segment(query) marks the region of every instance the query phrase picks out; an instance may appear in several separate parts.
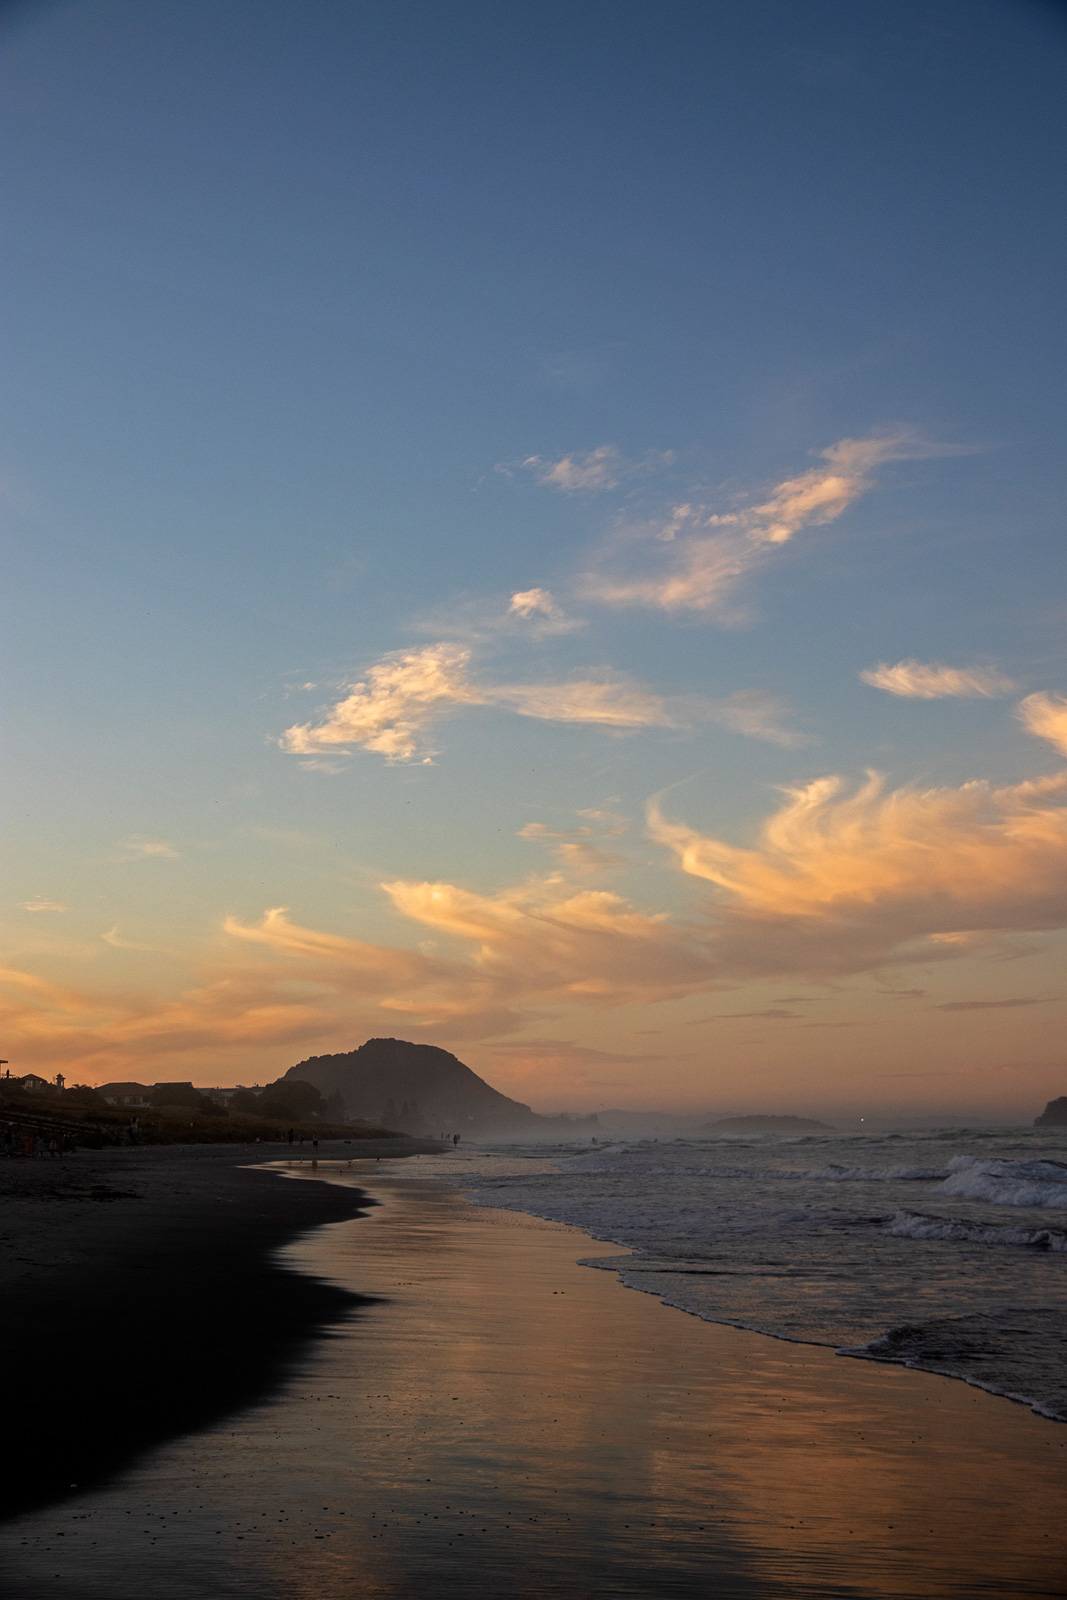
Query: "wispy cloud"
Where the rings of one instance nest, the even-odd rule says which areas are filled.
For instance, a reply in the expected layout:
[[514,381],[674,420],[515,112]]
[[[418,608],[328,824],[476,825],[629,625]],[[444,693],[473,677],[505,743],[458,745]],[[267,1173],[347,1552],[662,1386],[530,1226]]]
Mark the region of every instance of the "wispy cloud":
[[523,468],[532,473],[541,484],[569,493],[606,491],[616,488],[625,480],[654,471],[672,463],[674,459],[673,452],[650,451],[637,460],[626,459],[614,445],[603,445],[585,454],[572,454],[553,460],[538,456],[527,457],[522,463]]
[[544,824],[531,822],[519,830],[518,837],[528,841],[543,844],[551,848],[565,871],[577,875],[587,874],[616,868],[626,865],[626,858],[617,852],[603,849],[603,841],[622,836],[627,830],[623,819],[614,819],[598,828],[584,824],[568,829],[553,829]]
[[496,683],[476,680],[471,673],[472,650],[455,644],[439,643],[412,651],[397,651],[382,658],[331,707],[326,709],[320,723],[291,726],[279,741],[285,752],[304,757],[304,766],[328,772],[344,770],[339,760],[358,747],[385,756],[390,763],[432,759],[422,740],[431,725],[451,710],[470,707],[495,708],[537,720],[620,732],[659,728],[685,728],[701,722],[712,722],[739,734],[793,748],[808,742],[807,736],[783,725],[789,709],[781,698],[760,690],[743,690],[719,700],[698,696],[662,696],[624,675],[602,668],[597,676],[560,682]]
[[909,658],[892,665],[883,662],[860,673],[861,679],[872,686],[899,697],[929,699],[953,697],[968,698],[994,698],[1011,693],[1016,687],[1013,681],[994,669],[982,667],[954,668],[938,664],[924,664]]
[[495,646],[510,641],[529,643],[542,641],[581,630],[587,626],[587,619],[567,612],[550,590],[541,586],[515,592],[505,600],[500,597],[471,597],[435,608],[418,619],[414,626],[420,634],[469,646],[479,645]]
[[673,924],[666,914],[640,912],[616,894],[572,887],[561,876],[525,882],[496,895],[483,895],[446,882],[392,881],[382,886],[402,916],[472,945],[476,967],[501,983],[511,995],[606,1006],[679,997],[718,986],[715,965],[696,930]]
[[154,840],[140,834],[132,834],[119,841],[122,854],[119,859],[125,861],[156,859],[173,859],[179,857],[181,852],[167,842]]
[[555,684],[503,685],[485,689],[485,703],[509,708],[520,715],[553,722],[596,725],[607,728],[624,729],[677,726],[676,720],[664,698],[619,675],[610,678],[606,676],[600,680],[579,680]]
[[37,896],[30,900],[21,902],[21,908],[31,913],[44,912],[55,912],[59,913],[66,912],[68,907],[64,904]]
[[1062,753],[1067,754],[1067,697],[1041,692],[1026,696],[1017,709],[1017,714],[1029,732],[1051,743]]
[[[632,530],[607,549],[605,565],[581,579],[578,588],[587,598],[615,606],[642,606],[670,612],[685,611],[709,612],[719,607],[743,577],[765,561],[774,549],[792,540],[802,529],[831,523],[873,485],[872,469],[887,462],[959,453],[958,447],[931,443],[906,430],[859,439],[843,439],[819,453],[823,464],[777,485],[768,498],[757,504],[723,512],[690,503],[676,505],[668,518],[634,538]],[[619,570],[622,556],[629,555],[628,569]],[[634,572],[634,556],[642,558]]]
[[790,710],[785,700],[764,690],[740,690],[721,700],[708,702],[705,713],[708,719],[743,736],[777,744],[785,748],[797,748],[811,742],[810,736],[784,725]]
[[287,729],[280,742],[286,752],[312,758],[360,747],[385,756],[391,762],[410,762],[419,753],[421,736],[442,714],[460,707],[497,707],[537,720],[597,726],[615,730],[676,726],[676,720],[664,698],[619,674],[559,683],[495,684],[474,681],[470,676],[471,650],[440,642],[420,650],[392,652],[369,669],[365,678],[352,685],[319,724],[298,725]]
[[713,909],[724,959],[755,970],[860,971],[892,959],[931,959],[963,954],[1006,934],[1063,927],[1067,922],[1067,772],[1001,788],[979,781],[953,788],[887,790],[877,773],[851,793],[837,776],[787,790],[783,807],[763,824],[756,847],[737,847],[665,817],[655,802],[648,811],[651,836],[671,850],[681,871],[714,885],[720,895]]

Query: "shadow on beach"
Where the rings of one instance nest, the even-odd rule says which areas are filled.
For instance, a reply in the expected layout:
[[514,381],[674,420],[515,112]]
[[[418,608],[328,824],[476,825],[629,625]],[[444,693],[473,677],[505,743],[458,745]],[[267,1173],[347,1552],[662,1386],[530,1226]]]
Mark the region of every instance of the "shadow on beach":
[[[58,1160],[9,1160],[0,1169],[3,1208],[0,1329],[5,1369],[4,1428],[19,1460],[1,1511],[5,1519],[107,1481],[152,1448],[267,1398],[281,1385],[313,1339],[357,1311],[364,1297],[291,1269],[276,1257],[280,1248],[317,1226],[358,1216],[372,1203],[357,1189],[281,1180],[277,1174],[241,1164],[262,1159],[270,1147],[171,1147],[84,1152]],[[404,1155],[409,1141],[381,1142],[389,1155]],[[350,1149],[323,1145],[335,1159]]]

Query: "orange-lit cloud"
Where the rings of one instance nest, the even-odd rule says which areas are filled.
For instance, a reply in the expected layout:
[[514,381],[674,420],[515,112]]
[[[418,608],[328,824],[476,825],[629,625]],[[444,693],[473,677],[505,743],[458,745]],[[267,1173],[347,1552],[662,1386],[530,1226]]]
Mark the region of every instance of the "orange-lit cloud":
[[924,664],[914,660],[905,660],[892,665],[884,663],[860,673],[861,679],[874,687],[900,697],[926,699],[953,697],[961,698],[996,697],[1011,693],[1015,686],[1011,680],[993,669],[981,667],[953,668],[937,664]]
[[437,714],[459,704],[482,704],[482,696],[466,681],[470,651],[454,645],[437,644],[415,651],[396,651],[369,668],[365,679],[353,684],[319,725],[297,725],[287,729],[281,742],[286,751],[304,756],[358,746],[385,755],[391,761],[410,761],[415,754],[418,737]]
[[675,725],[675,720],[665,699],[621,677],[612,679],[575,681],[553,684],[504,685],[486,689],[486,702],[508,708],[521,715],[542,720],[626,729]]
[[1026,697],[1018,706],[1018,715],[1029,732],[1051,743],[1062,753],[1067,754],[1067,697],[1040,692]]
[[599,840],[619,837],[626,832],[626,824],[620,819],[613,819],[609,825],[598,828],[582,825],[568,829],[552,829],[541,823],[529,823],[519,830],[518,836],[531,842],[541,843],[551,848],[565,871],[577,876],[626,866],[626,858],[615,851],[605,850]]
[[421,736],[443,713],[461,707],[495,707],[538,720],[621,729],[676,726],[676,716],[665,699],[620,674],[553,683],[495,684],[474,682],[469,675],[471,651],[459,645],[440,643],[417,650],[393,652],[370,668],[365,679],[351,686],[320,723],[291,726],[280,741],[285,751],[305,757],[349,752],[355,746],[384,755],[390,762],[409,762],[419,753]]
[[607,1005],[675,998],[717,986],[716,967],[699,929],[673,923],[665,913],[640,913],[614,893],[575,888],[559,877],[529,881],[494,895],[482,895],[453,884],[398,880],[382,885],[401,915],[472,946],[473,960],[480,971],[497,979],[513,997]]
[[409,762],[424,750],[419,738],[446,712],[462,707],[497,708],[537,720],[619,731],[684,727],[702,721],[716,723],[738,734],[793,747],[807,742],[807,737],[782,724],[788,710],[782,698],[760,690],[742,690],[720,700],[699,696],[663,697],[624,675],[604,671],[597,677],[545,683],[497,684],[473,681],[469,674],[471,650],[442,642],[416,651],[396,652],[382,659],[330,709],[322,722],[289,727],[280,742],[285,751],[305,757],[304,764],[332,772],[343,770],[330,758],[358,747],[384,755],[391,762]]
[[717,887],[718,946],[727,962],[754,970],[860,970],[891,958],[943,957],[968,951],[997,935],[1059,928],[1067,924],[1067,772],[998,789],[985,782],[930,789],[908,787],[888,792],[877,774],[849,793],[840,777],[829,777],[789,790],[782,808],[763,824],[755,848],[737,847],[665,817],[656,804],[649,811],[651,837],[671,850],[682,871]]
[[[789,541],[804,529],[832,522],[873,485],[872,470],[881,463],[955,453],[955,447],[929,443],[906,431],[860,439],[843,439],[819,453],[824,464],[780,483],[765,502],[727,512],[711,512],[706,505],[678,504],[668,519],[651,530],[652,538],[640,541],[644,571],[617,570],[623,549],[618,541],[609,552],[608,564],[584,577],[579,586],[587,598],[617,606],[642,606],[667,611],[710,611],[720,606],[741,578],[763,563],[773,549]],[[626,542],[631,558],[635,552],[632,535]]]

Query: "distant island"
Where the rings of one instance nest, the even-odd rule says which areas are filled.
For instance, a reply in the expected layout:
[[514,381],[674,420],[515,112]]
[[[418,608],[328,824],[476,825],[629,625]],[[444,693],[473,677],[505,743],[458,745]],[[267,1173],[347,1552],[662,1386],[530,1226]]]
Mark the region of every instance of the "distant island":
[[1034,1126],[1067,1126],[1067,1096],[1061,1096],[1048,1102],[1044,1112],[1035,1119]]
[[726,1118],[704,1123],[696,1131],[700,1133],[771,1133],[826,1132],[836,1131],[831,1125],[817,1120],[790,1115],[774,1115],[754,1114]]

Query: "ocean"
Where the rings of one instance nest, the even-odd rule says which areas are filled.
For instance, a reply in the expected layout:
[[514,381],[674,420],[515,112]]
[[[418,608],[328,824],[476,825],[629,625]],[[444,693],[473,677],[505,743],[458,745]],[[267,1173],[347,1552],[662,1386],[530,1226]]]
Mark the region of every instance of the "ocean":
[[482,1145],[404,1164],[404,1176],[457,1184],[475,1205],[509,1209],[576,1226],[598,1239],[631,1248],[631,1257],[585,1258],[585,1265],[617,1272],[625,1284],[702,1318],[785,1339],[833,1347],[844,1356],[898,1363],[956,1378],[1027,1404],[1046,1417],[1067,1422],[1067,1129],[954,1129],[901,1133],[772,1135],[609,1141],[558,1146]]

